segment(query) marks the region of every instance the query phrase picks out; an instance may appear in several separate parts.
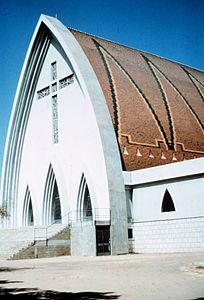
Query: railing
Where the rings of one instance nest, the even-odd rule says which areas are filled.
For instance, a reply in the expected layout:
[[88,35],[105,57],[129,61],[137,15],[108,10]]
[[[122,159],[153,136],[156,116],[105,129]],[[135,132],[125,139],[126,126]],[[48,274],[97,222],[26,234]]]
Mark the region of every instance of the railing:
[[71,227],[73,224],[73,223],[80,222],[101,222],[110,221],[110,209],[108,208],[103,208],[97,209],[97,208],[93,210],[85,210],[87,211],[80,210],[70,211],[68,217],[68,223]]
[[39,226],[41,227],[34,227],[34,242],[39,241],[46,241],[47,239],[47,226],[45,227],[41,226],[43,227]]
[[[63,224],[69,226],[68,218],[69,212],[65,214],[59,220],[55,220],[55,221],[48,225],[44,225],[36,227],[34,227],[34,243],[38,241],[46,241],[47,244],[49,237],[49,229],[58,224]],[[61,223],[63,221],[61,220],[66,220],[67,217],[67,222]]]
[[[34,243],[38,241],[46,241],[46,244],[47,243],[50,237],[49,236],[49,230],[54,226],[59,224],[66,225],[71,227],[74,224],[79,222],[83,223],[84,222],[94,222],[92,223],[99,222],[105,222],[109,221],[110,223],[110,209],[108,208],[99,208],[101,209],[87,210],[85,211],[81,210],[69,211],[68,213],[64,214],[60,220],[62,222],[55,221],[52,223],[48,225],[36,227],[34,227]],[[57,231],[56,233],[53,234],[57,234]]]

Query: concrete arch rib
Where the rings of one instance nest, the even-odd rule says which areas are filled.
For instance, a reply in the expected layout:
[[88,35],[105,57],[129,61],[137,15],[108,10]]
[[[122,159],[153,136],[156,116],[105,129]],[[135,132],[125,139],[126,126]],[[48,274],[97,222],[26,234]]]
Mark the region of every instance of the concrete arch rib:
[[6,220],[4,225],[9,226],[16,226],[16,219],[15,214],[17,202],[16,202],[18,190],[18,183],[22,150],[26,130],[33,99],[36,84],[48,49],[51,41],[51,36],[48,30],[44,24],[41,24],[38,31],[34,35],[28,50],[19,81],[15,97],[11,116],[8,131],[4,155],[1,186],[1,197],[5,204],[10,217]]
[[[15,224],[14,212],[16,204],[18,185],[18,180],[22,150],[26,127],[32,103],[34,87],[38,78],[41,67],[52,37],[59,42],[72,65],[77,79],[86,100],[91,103],[95,116],[100,136],[101,143],[104,155],[104,159],[106,168],[111,214],[111,232],[112,254],[126,253],[128,251],[127,232],[127,219],[125,193],[122,170],[118,146],[113,126],[103,92],[93,69],[80,45],[72,34],[60,21],[55,18],[42,15],[39,20],[32,38],[23,67],[17,90],[10,122],[3,165],[2,188],[2,197],[8,204],[9,208],[9,212],[12,216],[11,226]],[[32,80],[32,86],[28,86],[29,79]]]

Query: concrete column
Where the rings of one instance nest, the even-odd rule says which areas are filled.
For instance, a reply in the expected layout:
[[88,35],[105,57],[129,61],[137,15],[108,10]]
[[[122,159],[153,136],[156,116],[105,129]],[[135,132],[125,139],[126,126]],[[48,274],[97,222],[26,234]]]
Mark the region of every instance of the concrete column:
[[111,254],[114,255],[120,254],[124,254],[128,253],[128,231],[127,216],[127,212],[125,194],[123,193],[115,193],[115,197],[111,199],[111,225],[110,229],[111,245]]
[[72,223],[71,234],[71,255],[94,256],[96,256],[96,231],[94,222],[90,221],[91,222],[77,222],[73,224]]

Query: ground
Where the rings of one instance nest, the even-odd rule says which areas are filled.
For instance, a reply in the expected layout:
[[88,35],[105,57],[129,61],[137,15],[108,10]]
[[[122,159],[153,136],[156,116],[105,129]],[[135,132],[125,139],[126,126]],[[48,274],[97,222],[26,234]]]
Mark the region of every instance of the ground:
[[99,257],[75,257],[67,256],[54,258],[27,260],[10,261],[0,260],[0,294],[1,300],[16,298],[14,300],[32,298],[30,299],[71,300],[86,300],[107,299],[132,300],[136,299],[141,300],[145,299],[158,300],[172,299],[175,300],[204,300],[204,253],[181,254],[142,254]]

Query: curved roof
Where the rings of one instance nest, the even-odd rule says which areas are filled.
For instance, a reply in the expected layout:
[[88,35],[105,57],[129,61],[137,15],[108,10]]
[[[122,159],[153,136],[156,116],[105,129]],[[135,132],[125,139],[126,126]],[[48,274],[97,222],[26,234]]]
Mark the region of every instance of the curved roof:
[[95,72],[104,93],[118,140],[122,157],[124,170],[133,170],[204,156],[204,73],[186,66],[140,51],[71,29],[70,29],[73,34],[83,49],[91,64]]

